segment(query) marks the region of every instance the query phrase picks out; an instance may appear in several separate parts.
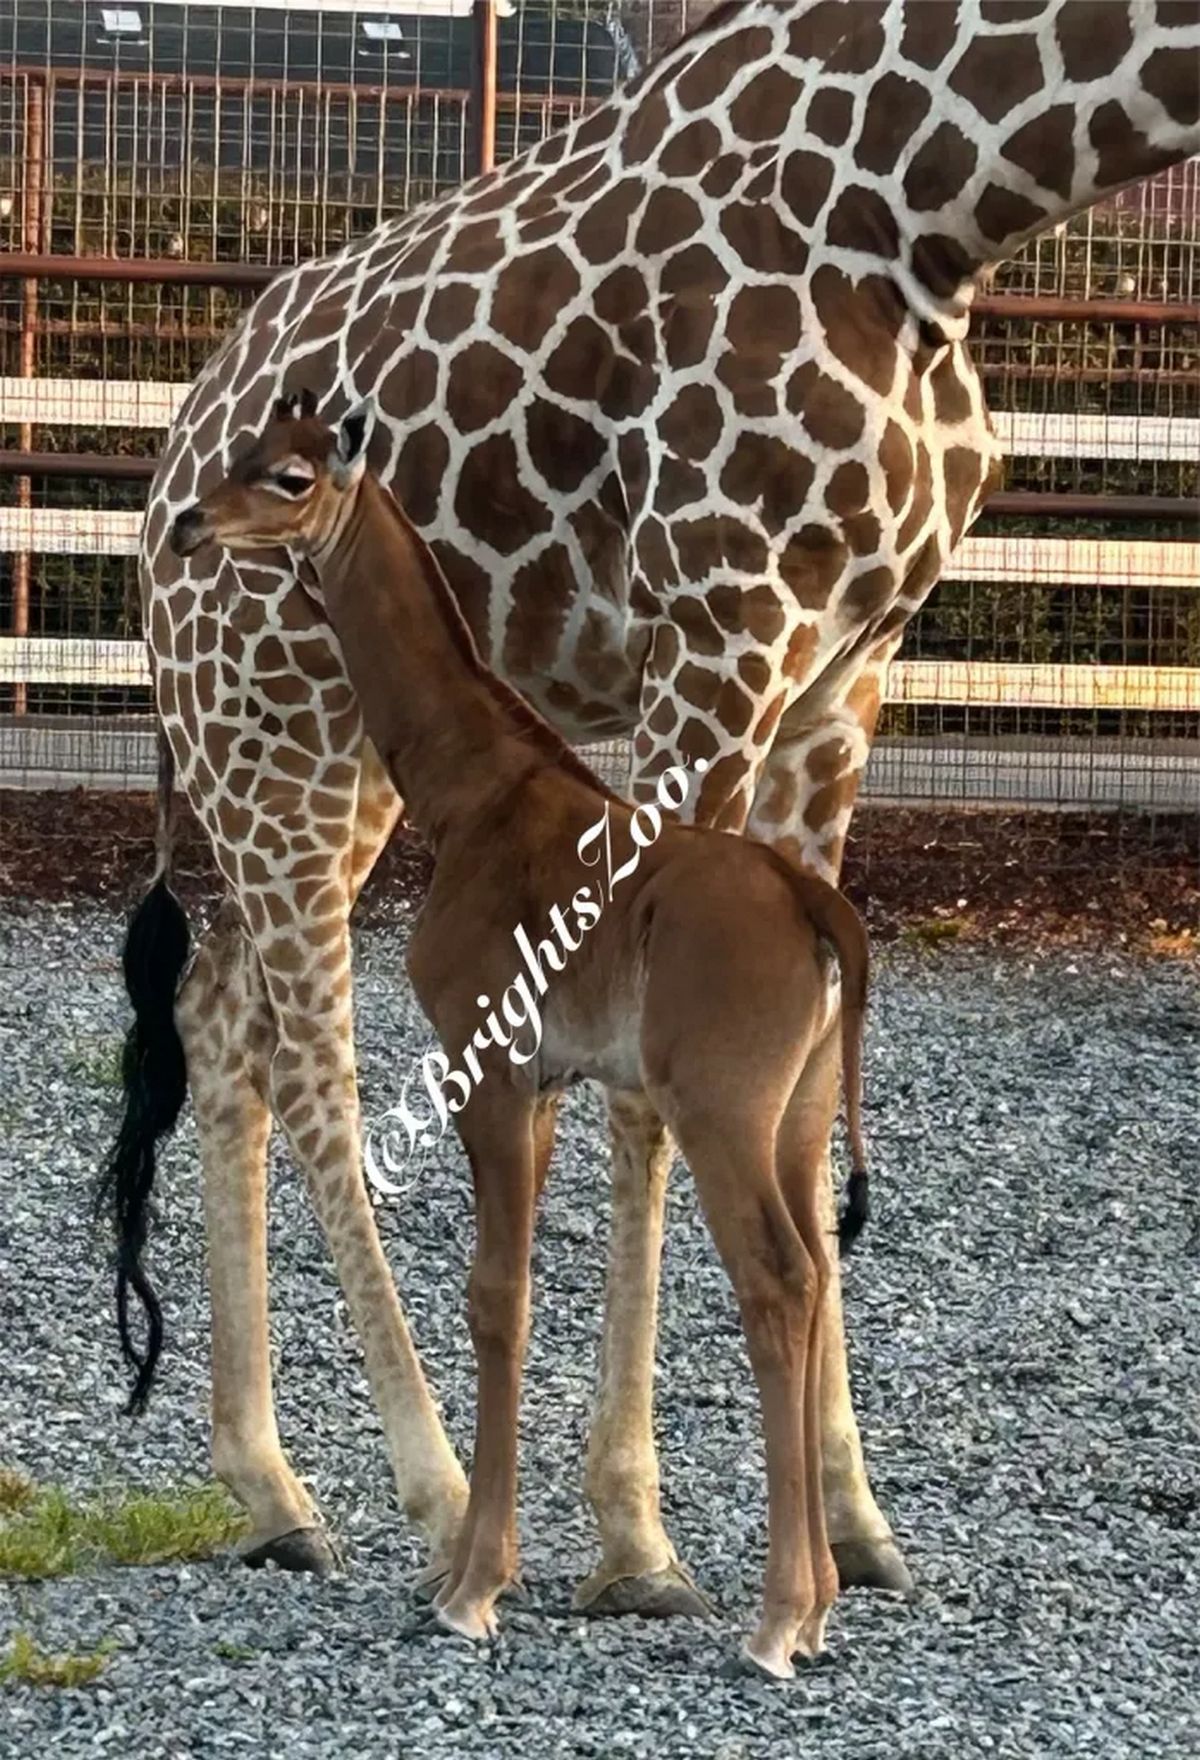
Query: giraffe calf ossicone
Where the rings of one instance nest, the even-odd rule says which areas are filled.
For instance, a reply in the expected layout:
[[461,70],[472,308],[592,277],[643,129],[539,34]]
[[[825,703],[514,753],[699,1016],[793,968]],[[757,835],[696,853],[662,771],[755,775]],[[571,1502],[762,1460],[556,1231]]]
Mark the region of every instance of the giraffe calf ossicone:
[[[867,938],[856,912],[836,889],[761,843],[667,821],[646,804],[635,809],[604,788],[557,734],[485,665],[430,548],[366,465],[371,413],[360,407],[333,430],[293,399],[214,491],[176,518],[170,541],[182,556],[211,541],[235,551],[282,544],[309,561],[363,712],[366,730],[435,853],[434,878],[408,947],[408,973],[452,1067],[476,1074],[453,1119],[472,1165],[478,1232],[468,1302],[480,1384],[468,1513],[434,1609],[442,1624],[476,1639],[494,1631],[496,1600],[515,1573],[518,1392],[529,1319],[531,1243],[536,1202],[549,1165],[558,1093],[578,1076],[646,1095],[680,1145],[737,1296],[761,1400],[768,1472],[769,1542],[763,1613],[746,1655],[772,1677],[791,1676],[793,1655],[818,1653],[838,1580],[823,1515],[820,1444],[821,1313],[829,1259],[818,1211],[818,1182],[827,1126],[830,985],[820,943],[832,944],[842,976],[842,1061],[854,1176],[840,1232],[848,1242],[866,1217],[866,1182],[860,1120],[861,1040],[867,973]],[[570,957],[558,960],[537,1008],[516,1016],[524,1031],[501,1029],[498,1010],[513,981],[515,930],[532,945],[569,915]],[[595,828],[603,826],[608,886],[580,862]]]

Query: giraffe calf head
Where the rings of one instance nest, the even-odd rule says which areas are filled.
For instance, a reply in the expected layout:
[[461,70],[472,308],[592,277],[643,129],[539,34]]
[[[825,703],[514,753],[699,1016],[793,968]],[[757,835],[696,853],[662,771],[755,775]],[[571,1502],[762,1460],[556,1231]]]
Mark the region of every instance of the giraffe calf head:
[[365,469],[374,411],[364,403],[350,410],[335,427],[319,417],[312,392],[280,398],[262,435],[235,457],[224,479],[175,518],[168,538],[174,554],[186,558],[209,542],[233,551],[282,547],[301,555],[315,555],[335,543],[353,506]]

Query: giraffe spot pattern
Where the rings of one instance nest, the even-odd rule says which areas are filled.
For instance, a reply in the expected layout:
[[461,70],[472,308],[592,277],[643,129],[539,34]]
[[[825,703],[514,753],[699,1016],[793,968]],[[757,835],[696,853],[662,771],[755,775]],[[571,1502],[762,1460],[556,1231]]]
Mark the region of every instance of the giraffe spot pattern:
[[904,27],[900,46],[904,58],[915,66],[931,71],[941,66],[957,42],[960,25],[958,0],[907,0],[904,15]]
[[763,27],[755,26],[734,32],[720,39],[686,66],[675,81],[675,97],[680,106],[686,111],[706,111],[713,105],[738,67],[751,65],[769,55],[773,48],[773,34]]
[[983,236],[998,243],[1016,235],[1030,231],[1043,223],[1046,217],[1046,210],[1020,193],[995,184],[988,184],[975,208],[976,223]]
[[783,221],[773,207],[747,201],[731,203],[721,214],[720,227],[726,240],[746,267],[759,273],[792,276],[802,276],[808,263],[809,249],[803,238]]
[[500,272],[492,298],[489,319],[493,331],[524,352],[531,352],[540,344],[557,322],[562,310],[580,289],[579,272],[559,247],[548,246],[513,261]]
[[539,397],[529,405],[525,417],[526,437],[531,463],[551,489],[562,492],[573,492],[596,468],[605,452],[604,441],[591,423],[560,405]]
[[853,123],[854,108],[852,95],[838,87],[819,88],[811,98],[806,115],[806,128],[809,133],[830,146],[839,146],[847,140]]
[[886,11],[886,0],[822,0],[788,25],[790,53],[800,58],[819,61],[828,74],[862,75],[875,67],[883,53],[885,42],[882,21]]
[[515,444],[510,436],[500,432],[477,443],[467,455],[461,468],[455,494],[456,514],[464,529],[502,555],[511,554],[522,546],[529,534],[547,531],[552,522],[549,510],[521,481]]
[[1044,76],[1037,41],[1033,36],[1005,36],[1002,55],[997,57],[995,40],[979,36],[970,43],[950,74],[949,83],[953,90],[968,101],[987,122],[998,123],[1018,105],[1038,91]]
[[471,341],[453,357],[449,371],[445,402],[448,416],[461,435],[470,434],[500,418],[513,403],[522,387],[523,375],[519,365],[490,341]]
[[696,233],[702,222],[701,210],[695,200],[684,191],[670,187],[656,189],[647,202],[635,239],[635,248],[639,255],[652,258],[673,250]]
[[925,86],[896,73],[886,73],[874,84],[869,95],[862,125],[854,153],[855,162],[861,169],[881,174],[893,171],[899,155],[927,114],[932,102],[931,94]]
[[570,554],[562,544],[550,544],[516,571],[511,587],[512,609],[506,624],[502,659],[508,675],[525,679],[551,669],[575,592]]
[[791,74],[776,66],[769,66],[747,83],[730,108],[730,122],[737,135],[746,142],[775,141],[782,135],[799,100],[802,88],[799,81]]
[[891,205],[876,191],[855,185],[851,185],[842,191],[827,220],[826,235],[830,245],[888,259],[898,256],[900,245],[899,227]]
[[702,460],[710,454],[724,430],[724,419],[718,399],[712,387],[701,381],[684,386],[658,421],[658,433],[673,454],[683,459]]
[[720,482],[721,491],[731,500],[757,509],[768,532],[777,533],[803,510],[812,487],[815,473],[812,461],[777,437],[748,431],[740,435],[722,471]]
[[1055,20],[1055,34],[1067,79],[1073,82],[1087,83],[1112,74],[1129,53],[1133,43],[1133,34],[1127,5],[1113,6],[1111,17],[1106,17],[1103,30],[1098,29],[1095,6],[1084,0],[1064,0]]
[[914,156],[905,173],[903,187],[908,206],[915,213],[926,213],[942,207],[960,193],[974,172],[978,156],[977,147],[951,122],[942,122],[934,131]]
[[1074,138],[1074,108],[1063,104],[1033,118],[1012,134],[1000,149],[1004,157],[1066,200],[1071,198],[1075,165]]
[[695,175],[698,169],[708,166],[718,157],[721,147],[721,135],[715,124],[709,120],[702,118],[687,123],[672,135],[663,146],[658,159],[658,169],[667,178],[687,178]]

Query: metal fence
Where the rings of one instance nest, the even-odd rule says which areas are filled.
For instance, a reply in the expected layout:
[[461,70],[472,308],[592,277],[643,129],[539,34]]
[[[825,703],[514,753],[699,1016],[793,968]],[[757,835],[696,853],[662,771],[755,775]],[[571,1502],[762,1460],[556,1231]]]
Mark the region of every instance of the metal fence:
[[[132,556],[149,467],[181,391],[275,267],[327,250],[528,144],[602,98],[706,8],[692,0],[497,5],[492,40],[470,0],[419,0],[368,7],[261,0],[253,7],[160,0],[113,7],[94,0],[12,0],[0,17],[0,249],[0,523],[0,787],[38,788],[85,780],[110,788],[148,784],[151,725]],[[974,347],[1010,458],[1007,483],[910,629],[892,680],[867,795],[913,805],[1126,808],[1143,843],[1156,815],[1195,809],[1200,799],[1200,463],[1200,160],[1177,168],[1058,229],[1004,268],[980,304]]]

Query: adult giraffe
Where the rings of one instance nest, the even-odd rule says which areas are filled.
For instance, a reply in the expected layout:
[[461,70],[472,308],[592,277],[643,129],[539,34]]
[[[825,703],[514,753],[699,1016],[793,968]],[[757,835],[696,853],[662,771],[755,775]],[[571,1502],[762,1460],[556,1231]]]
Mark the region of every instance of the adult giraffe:
[[[979,384],[962,345],[978,272],[1066,214],[1199,148],[1195,0],[745,0],[723,6],[624,93],[503,169],[276,280],[204,372],[179,415],[152,489],[140,560],[158,703],[178,772],[234,894],[186,974],[176,1012],[202,1145],[212,1276],[214,1465],[251,1514],[250,1557],[321,1569],[329,1555],[312,1503],[283,1457],[274,1420],[267,1343],[263,1165],[271,1111],[284,1127],[323,1223],[359,1334],[405,1507],[442,1560],[462,1513],[465,1489],[413,1352],[361,1178],[347,911],[401,809],[362,733],[335,641],[285,556],[180,563],[166,545],[173,518],[224,474],[227,452],[261,429],[274,398],[301,385],[328,386],[330,418],[369,391],[382,414],[376,465],[436,551],[484,654],[572,740],[633,732],[635,792],[677,758],[710,760],[697,811],[706,822],[775,839],[825,875],[835,875],[891,652],[980,503],[995,455]],[[603,1561],[578,1594],[584,1606],[669,1610],[696,1605],[660,1521],[650,1399],[667,1142],[639,1095],[611,1095],[615,1208],[601,1382],[587,1467]],[[844,1580],[902,1586],[907,1571],[868,1486],[848,1391],[836,1281],[830,1311],[823,1445],[829,1531]],[[157,1117],[143,1126],[134,1094],[115,1174],[125,1273],[135,1284]],[[836,1099],[836,1035],[828,1033],[828,1104],[813,1111],[812,1152],[824,1156]],[[142,909],[140,952],[169,907],[161,882]],[[149,987],[173,999],[179,945]]]

